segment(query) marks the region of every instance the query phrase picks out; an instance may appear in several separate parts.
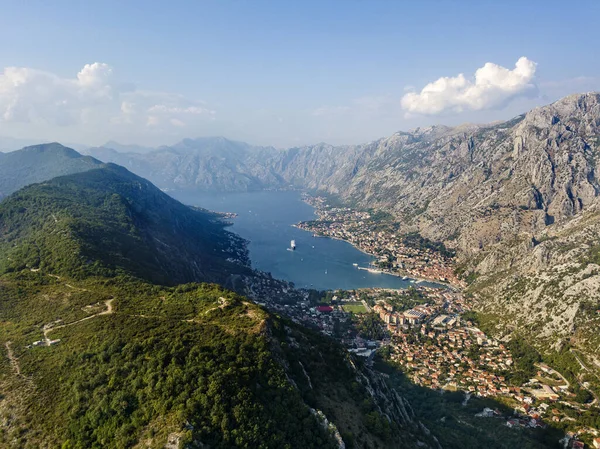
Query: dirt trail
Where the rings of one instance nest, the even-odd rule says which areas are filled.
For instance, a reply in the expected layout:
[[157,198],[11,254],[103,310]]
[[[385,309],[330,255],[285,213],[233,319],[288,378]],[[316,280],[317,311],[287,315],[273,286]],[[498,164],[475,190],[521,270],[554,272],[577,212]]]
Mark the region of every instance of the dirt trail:
[[98,315],[105,315],[112,314],[113,312],[113,308],[112,304],[114,300],[114,298],[111,298],[104,302],[107,308],[105,311],[99,313]]
[[88,290],[84,288],[76,287],[70,284],[66,283],[64,285],[69,288],[74,290],[78,290],[87,292]]
[[115,298],[112,298],[105,301],[106,310],[83,318],[70,323],[54,326],[45,325],[43,329],[43,334],[46,341],[46,345],[49,346],[51,341],[48,335],[51,331],[63,328],[77,324],[91,319],[99,316],[108,315],[114,313],[112,304]]
[[5,342],[5,344],[7,351],[7,355],[9,359],[13,369],[15,371],[16,375],[21,376],[20,366],[19,365],[18,360],[14,355],[11,345],[13,343],[10,341]]

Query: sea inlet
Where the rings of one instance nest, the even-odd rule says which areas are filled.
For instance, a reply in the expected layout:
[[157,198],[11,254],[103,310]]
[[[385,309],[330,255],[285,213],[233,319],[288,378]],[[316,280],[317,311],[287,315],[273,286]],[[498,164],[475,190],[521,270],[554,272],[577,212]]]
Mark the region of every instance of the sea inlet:
[[[414,281],[391,275],[360,270],[355,266],[366,267],[375,259],[344,241],[322,237],[314,237],[311,233],[294,227],[297,222],[316,219],[313,207],[302,201],[300,192],[294,191],[256,191],[258,192],[224,193],[171,192],[169,193],[183,203],[219,212],[232,212],[238,215],[232,220],[233,224],[229,229],[249,241],[249,253],[253,268],[272,273],[273,277],[293,282],[298,287],[325,290],[377,287],[398,289],[407,288],[412,285]],[[288,250],[293,239],[297,248],[293,251]],[[420,285],[436,285],[424,282]]]

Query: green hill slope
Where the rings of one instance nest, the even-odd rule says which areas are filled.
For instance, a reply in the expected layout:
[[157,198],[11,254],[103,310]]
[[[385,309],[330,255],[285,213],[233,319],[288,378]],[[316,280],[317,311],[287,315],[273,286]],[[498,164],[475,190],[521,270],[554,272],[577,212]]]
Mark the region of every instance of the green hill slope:
[[419,441],[426,447],[438,447],[434,439],[421,428],[408,404],[387,386],[382,377],[357,362],[339,345],[261,308],[242,297],[213,284],[179,284],[194,280],[226,281],[229,276],[250,270],[233,260],[245,261],[245,250],[213,215],[184,206],[121,167],[110,166],[25,187],[0,203],[0,424],[0,447],[39,448],[340,448],[342,437],[349,447],[395,448],[416,447]]
[[113,276],[119,273],[127,273],[148,281],[171,285],[191,281],[206,281],[225,282],[229,274],[248,271],[240,263],[246,263],[245,251],[239,238],[225,230],[222,222],[213,214],[188,208],[162,192],[147,181],[115,165],[58,178],[39,184],[28,186],[0,203],[0,272],[19,270],[24,267],[45,269],[56,274],[82,278],[91,275]]

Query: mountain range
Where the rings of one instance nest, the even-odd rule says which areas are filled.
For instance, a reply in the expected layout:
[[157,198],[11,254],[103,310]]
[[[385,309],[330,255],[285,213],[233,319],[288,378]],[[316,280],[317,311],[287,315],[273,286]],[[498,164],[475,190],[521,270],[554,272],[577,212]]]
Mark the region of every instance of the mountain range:
[[[585,94],[568,97],[549,106],[538,108],[506,122],[489,125],[470,125],[453,128],[440,126],[403,132],[363,145],[336,147],[324,144],[279,150],[269,147],[256,147],[222,138],[187,139],[171,147],[163,147],[146,154],[117,152],[104,148],[91,148],[88,153],[101,160],[125,166],[165,189],[232,191],[293,187],[325,192],[360,207],[384,208],[393,212],[399,221],[436,240],[455,241],[454,245],[466,254],[473,254],[487,244],[504,238],[515,230],[539,233],[549,224],[573,216],[595,201],[598,191],[595,154],[598,144],[599,94]],[[486,219],[484,210],[493,210],[497,221]],[[508,231],[499,225],[506,220],[513,220]]]
[[[384,377],[350,357],[341,347],[259,307],[222,286],[244,293],[251,278],[268,279],[249,267],[243,241],[227,231],[217,215],[182,205],[160,190],[239,191],[296,188],[327,195],[357,209],[387,210],[399,225],[400,232],[418,232],[457,251],[457,270],[469,284],[464,294],[478,312],[479,326],[503,340],[518,334],[545,352],[576,360],[590,377],[600,370],[598,326],[600,322],[600,183],[597,177],[600,148],[600,93],[574,95],[501,123],[415,129],[362,145],[337,147],[324,144],[281,150],[215,138],[187,139],[171,147],[121,153],[109,148],[90,148],[88,157],[55,143],[0,155],[1,191],[8,196],[0,202],[0,333],[8,356],[0,371],[0,416],[4,423],[0,443],[17,447],[143,447],[165,447],[172,440],[181,447],[342,447],[341,440],[363,447],[440,447],[437,439]],[[445,440],[459,441],[463,426],[457,420]],[[431,398],[406,391],[413,398]]]
[[[268,147],[255,147],[221,138],[186,140],[173,147],[164,147],[142,155],[91,148],[90,153],[102,160],[119,163],[141,172],[162,188],[231,191],[262,189],[297,188],[326,194],[356,208],[387,210],[406,232],[416,231],[457,251],[460,271],[471,281],[475,304],[486,312],[500,333],[510,335],[516,325],[543,347],[563,348],[567,342],[583,347],[587,355],[597,352],[600,345],[588,323],[595,323],[593,312],[599,301],[595,264],[590,262],[598,227],[596,218],[600,189],[600,93],[574,94],[501,123],[453,127],[437,126],[398,133],[366,144],[339,147],[323,144],[280,150]],[[600,369],[600,360],[591,355],[589,365]],[[561,271],[565,263],[570,264],[571,275]]]

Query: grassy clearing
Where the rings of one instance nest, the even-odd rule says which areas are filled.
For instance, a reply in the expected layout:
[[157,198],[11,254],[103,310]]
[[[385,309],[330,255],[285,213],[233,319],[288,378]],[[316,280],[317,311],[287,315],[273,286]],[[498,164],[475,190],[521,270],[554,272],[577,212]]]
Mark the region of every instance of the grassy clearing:
[[367,313],[367,311],[363,304],[360,302],[352,302],[343,305],[342,308],[345,312],[350,313],[358,314]]

